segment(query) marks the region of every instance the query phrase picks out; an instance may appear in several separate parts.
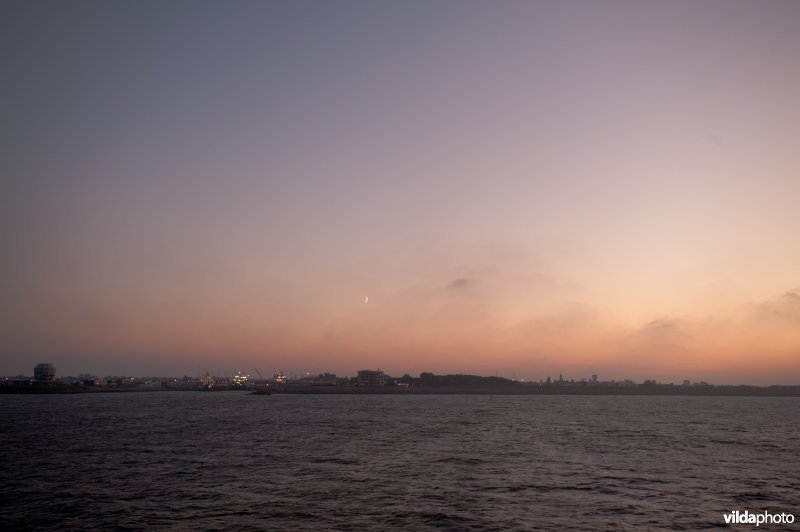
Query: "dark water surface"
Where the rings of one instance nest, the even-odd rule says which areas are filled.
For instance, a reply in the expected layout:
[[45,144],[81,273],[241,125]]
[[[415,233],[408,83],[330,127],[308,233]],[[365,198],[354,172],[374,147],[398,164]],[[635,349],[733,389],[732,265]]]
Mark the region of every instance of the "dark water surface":
[[[717,397],[284,395],[256,396],[235,392],[162,392],[31,396],[0,396],[0,447],[1,451],[0,524],[1,529],[274,530],[449,529],[453,530],[656,529],[698,529],[724,526],[723,513],[734,510],[791,512],[800,520],[800,398]],[[760,526],[765,530],[787,529],[787,525]]]

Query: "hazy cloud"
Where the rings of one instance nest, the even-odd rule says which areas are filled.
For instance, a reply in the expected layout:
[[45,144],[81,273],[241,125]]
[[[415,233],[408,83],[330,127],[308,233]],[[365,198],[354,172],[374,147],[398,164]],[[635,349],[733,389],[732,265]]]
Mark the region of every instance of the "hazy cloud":
[[780,296],[767,301],[748,306],[752,318],[760,321],[775,322],[788,322],[800,325],[800,293],[795,290],[786,293]]
[[573,302],[562,306],[556,312],[534,318],[520,325],[521,329],[538,334],[549,333],[561,335],[573,333],[578,330],[601,327],[606,314],[601,308],[585,303]]
[[473,278],[467,278],[463,277],[461,278],[457,278],[446,285],[449,290],[463,290],[474,285],[477,281]]
[[693,347],[693,338],[695,329],[703,326],[698,322],[684,319],[666,318],[660,318],[646,323],[627,338],[621,339],[620,346],[623,352],[636,358],[643,356],[669,356],[688,355]]
[[689,330],[692,326],[687,321],[683,320],[667,318],[662,318],[651,321],[647,323],[636,333],[638,337],[656,340],[673,340],[679,337],[685,337],[689,335]]

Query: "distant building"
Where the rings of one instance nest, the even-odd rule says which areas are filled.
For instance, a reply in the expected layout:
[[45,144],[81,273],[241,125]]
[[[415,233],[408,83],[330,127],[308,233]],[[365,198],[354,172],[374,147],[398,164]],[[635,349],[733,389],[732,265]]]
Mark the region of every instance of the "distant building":
[[337,378],[335,374],[329,373],[327,372],[319,374],[314,380],[313,383],[317,385],[337,385]]
[[247,387],[249,378],[249,375],[243,373],[239,371],[237,371],[230,380],[229,386],[233,389],[243,389]]
[[52,363],[39,363],[34,369],[34,378],[37,383],[49,384],[55,382],[55,369]]
[[387,376],[382,370],[360,370],[358,373],[358,384],[361,386],[385,386],[387,381]]
[[598,382],[598,378],[597,374],[593,374],[591,378],[591,382],[594,384],[597,384]]

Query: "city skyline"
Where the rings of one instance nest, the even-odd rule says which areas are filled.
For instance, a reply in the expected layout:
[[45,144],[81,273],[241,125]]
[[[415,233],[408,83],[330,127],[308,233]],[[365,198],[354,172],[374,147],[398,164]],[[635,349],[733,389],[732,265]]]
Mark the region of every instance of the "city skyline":
[[[534,380],[496,375],[489,376],[458,373],[444,375],[425,371],[416,376],[410,374],[392,375],[380,369],[362,369],[342,375],[328,372],[320,373],[287,374],[281,371],[265,375],[256,368],[251,371],[211,372],[200,373],[199,368],[196,375],[99,375],[89,372],[72,375],[59,375],[53,363],[38,363],[33,370],[33,375],[0,376],[0,388],[3,393],[82,393],[110,389],[116,391],[147,390],[152,391],[251,391],[258,385],[276,386],[270,390],[280,393],[316,394],[325,393],[369,393],[369,390],[355,390],[351,388],[394,388],[399,392],[420,386],[426,394],[448,393],[487,394],[497,391],[534,393],[538,390],[553,392],[555,388],[562,388],[565,393],[578,395],[653,394],[684,395],[742,395],[759,394],[784,396],[799,395],[800,385],[773,385],[761,386],[743,383],[734,385],[684,379],[679,382],[662,382],[655,379],[644,379],[641,383],[631,379],[604,379],[596,374],[576,378],[562,374]],[[383,390],[376,393],[387,393]]]
[[458,373],[540,379],[560,373],[680,382],[685,379],[726,384],[800,384],[800,161],[795,142],[800,137],[799,4],[792,2],[741,3],[712,1],[644,4],[616,1],[599,3],[359,2],[256,2],[4,3],[0,8],[0,61],[8,79],[0,87],[0,175],[0,291],[0,374],[26,374],[37,362],[52,362],[60,372],[151,375],[252,368],[344,373],[349,368],[381,368],[389,374]]

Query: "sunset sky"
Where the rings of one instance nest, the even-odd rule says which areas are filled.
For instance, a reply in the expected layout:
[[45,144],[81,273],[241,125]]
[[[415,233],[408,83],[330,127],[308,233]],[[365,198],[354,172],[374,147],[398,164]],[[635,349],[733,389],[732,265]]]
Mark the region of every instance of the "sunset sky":
[[599,375],[601,379],[706,380],[717,383],[800,383],[800,1],[727,1],[646,2],[286,1],[3,1],[0,8],[0,375],[30,374],[37,362],[52,362],[60,373],[174,375],[245,370],[353,374],[359,369],[380,368],[391,374],[468,373],[534,379]]

